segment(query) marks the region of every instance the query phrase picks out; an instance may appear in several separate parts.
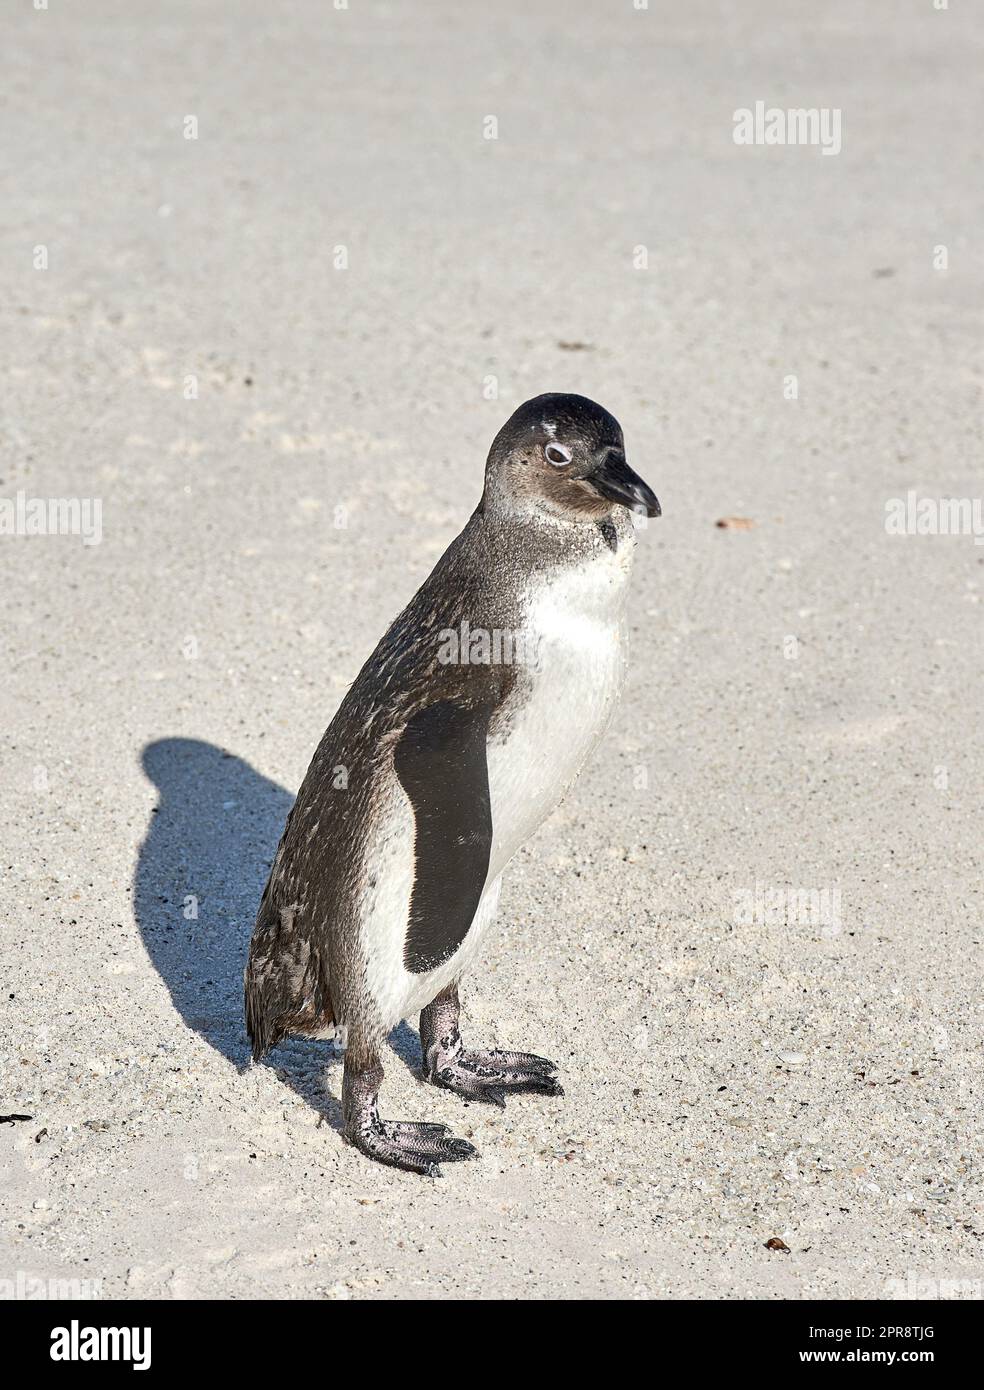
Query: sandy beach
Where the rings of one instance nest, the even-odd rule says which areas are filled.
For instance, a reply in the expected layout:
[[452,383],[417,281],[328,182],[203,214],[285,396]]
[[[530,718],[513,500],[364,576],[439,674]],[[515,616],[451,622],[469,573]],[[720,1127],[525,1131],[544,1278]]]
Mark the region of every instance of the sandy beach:
[[[42,1287],[105,1298],[834,1299],[984,1294],[981,1168],[984,535],[975,533],[982,487],[981,19],[970,6],[925,0],[560,3],[320,3],[55,1],[4,16],[0,497],[6,664],[0,690],[3,880],[0,953],[0,1293]],[[514,1097],[503,1114],[421,1084],[415,1018],[391,1038],[383,1113],[446,1123],[481,1151],[432,1182],[371,1164],[340,1138],[341,1058],[330,1043],[293,1040],[249,1067],[240,989],[246,948],[272,852],[313,750],[359,667],[474,509],[490,439],[520,401],[544,391],[579,391],[622,422],[629,460],[658,493],[664,514],[638,534],[628,686],[606,738],[573,790],[506,874],[498,924],[462,991],[468,1040],[533,1050],[559,1062],[565,1098]],[[755,143],[755,104],[829,112],[826,143]],[[753,143],[735,143],[737,111],[749,110]]]

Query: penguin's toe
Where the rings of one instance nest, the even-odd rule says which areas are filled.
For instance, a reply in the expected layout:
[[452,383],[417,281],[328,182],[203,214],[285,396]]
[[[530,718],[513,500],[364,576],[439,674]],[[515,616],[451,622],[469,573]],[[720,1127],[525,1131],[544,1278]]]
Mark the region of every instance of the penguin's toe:
[[473,1076],[466,1071],[462,1074],[452,1077],[450,1081],[442,1080],[439,1084],[457,1093],[467,1100],[492,1105],[500,1109],[505,1109],[505,1093],[501,1087],[488,1080]]
[[533,1054],[495,1049],[487,1049],[470,1055],[483,1060],[484,1065],[508,1072],[513,1071],[545,1076],[555,1075],[558,1069],[554,1062]]

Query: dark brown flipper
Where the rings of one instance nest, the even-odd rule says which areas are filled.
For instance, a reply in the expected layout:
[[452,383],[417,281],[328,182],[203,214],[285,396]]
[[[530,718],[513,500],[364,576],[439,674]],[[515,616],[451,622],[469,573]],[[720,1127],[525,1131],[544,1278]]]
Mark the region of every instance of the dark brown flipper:
[[489,723],[494,707],[490,702],[472,709],[446,700],[421,709],[406,725],[394,754],[394,767],[413,808],[415,820],[415,872],[404,951],[405,968],[412,973],[425,973],[452,956],[466,936],[485,888],[492,841],[492,822],[486,750]]

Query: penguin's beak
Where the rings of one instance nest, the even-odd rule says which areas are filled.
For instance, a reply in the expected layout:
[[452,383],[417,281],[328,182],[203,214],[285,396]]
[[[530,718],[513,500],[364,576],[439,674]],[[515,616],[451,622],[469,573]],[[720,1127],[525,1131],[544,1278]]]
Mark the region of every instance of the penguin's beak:
[[583,479],[600,495],[633,511],[651,517],[661,516],[660,504],[652,490],[627,464],[623,455],[611,446],[604,450],[595,468]]

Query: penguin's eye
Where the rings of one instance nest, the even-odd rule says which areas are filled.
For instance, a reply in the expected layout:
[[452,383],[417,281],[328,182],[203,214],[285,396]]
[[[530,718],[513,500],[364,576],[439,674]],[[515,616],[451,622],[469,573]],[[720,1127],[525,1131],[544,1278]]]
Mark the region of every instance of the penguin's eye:
[[545,446],[544,452],[547,459],[550,463],[558,467],[565,466],[571,462],[572,458],[572,453],[566,446],[555,443],[550,443]]

